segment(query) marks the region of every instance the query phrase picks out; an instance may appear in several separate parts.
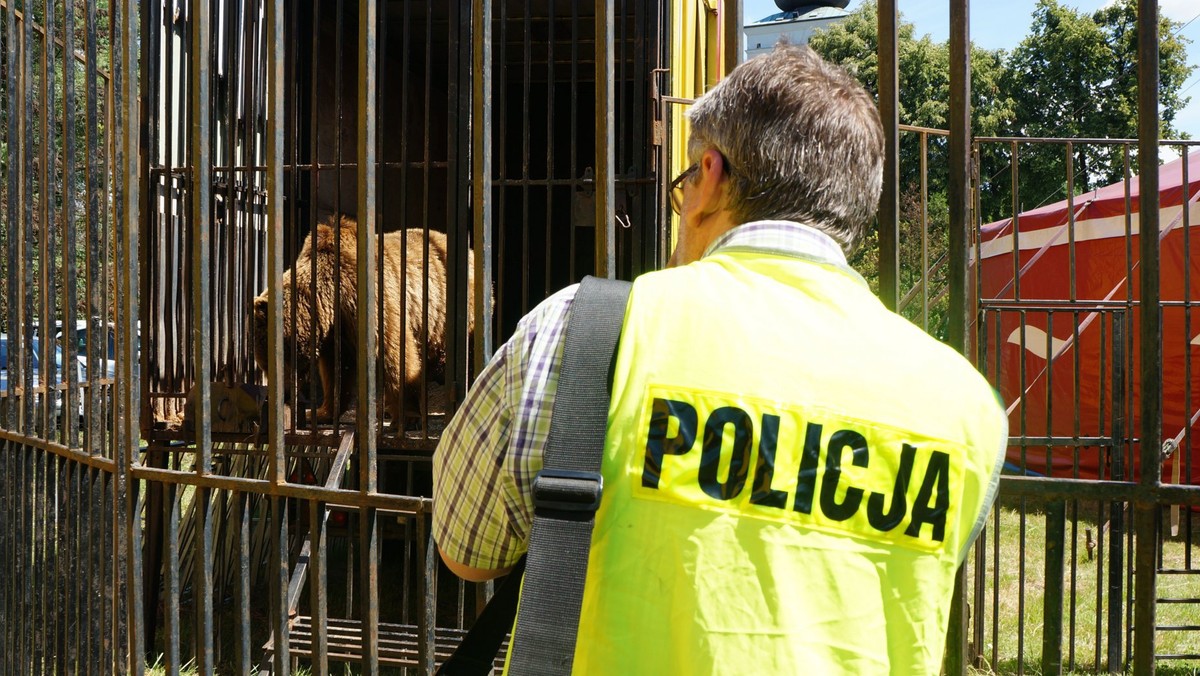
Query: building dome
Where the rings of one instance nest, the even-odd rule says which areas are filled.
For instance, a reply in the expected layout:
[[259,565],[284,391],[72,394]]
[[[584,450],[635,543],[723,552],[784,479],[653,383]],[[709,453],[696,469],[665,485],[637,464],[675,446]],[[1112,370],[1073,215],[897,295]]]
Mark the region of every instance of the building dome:
[[841,9],[845,9],[849,4],[850,0],[774,0],[777,7],[784,12],[791,12],[800,10],[806,8],[814,9],[820,7],[832,7]]

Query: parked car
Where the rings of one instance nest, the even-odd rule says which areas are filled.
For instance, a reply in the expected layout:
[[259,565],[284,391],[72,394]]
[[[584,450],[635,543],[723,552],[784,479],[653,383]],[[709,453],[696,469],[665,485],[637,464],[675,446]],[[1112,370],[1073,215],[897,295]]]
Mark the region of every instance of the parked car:
[[[76,320],[74,329],[71,333],[70,338],[72,342],[72,353],[79,367],[80,381],[85,380],[88,372],[88,322],[84,320]],[[116,370],[115,345],[115,329],[112,323],[104,323],[96,322],[95,330],[104,332],[105,338],[101,352],[104,368],[100,377],[110,379],[115,377]],[[56,340],[59,346],[63,346],[64,334],[60,324],[56,336]]]
[[[0,334],[0,395],[10,396],[18,383],[9,383],[10,359],[9,339],[7,334]],[[36,391],[41,385],[41,375],[43,371],[41,367],[42,352],[39,335],[34,334],[29,348],[32,385]],[[55,374],[56,382],[61,385],[65,380],[62,351],[60,347],[56,345],[54,350],[55,358]],[[55,390],[54,398],[56,415],[61,415],[62,409],[62,390]]]
[[[61,417],[63,401],[63,389],[61,385],[67,381],[67,374],[63,366],[65,340],[70,340],[72,358],[77,368],[77,383],[89,382],[88,344],[89,336],[87,320],[75,320],[73,329],[64,331],[62,321],[54,322],[55,350],[55,376],[58,386],[55,396],[55,413]],[[103,367],[98,374],[93,374],[92,378],[112,380],[116,375],[116,328],[112,322],[93,322],[93,333],[103,334],[101,353]],[[16,384],[9,385],[9,342],[7,334],[0,334],[0,396],[8,395]],[[34,388],[40,387],[41,364],[40,328],[36,323],[33,328],[31,365]],[[81,385],[73,398],[78,417],[82,419],[85,411],[86,391]]]

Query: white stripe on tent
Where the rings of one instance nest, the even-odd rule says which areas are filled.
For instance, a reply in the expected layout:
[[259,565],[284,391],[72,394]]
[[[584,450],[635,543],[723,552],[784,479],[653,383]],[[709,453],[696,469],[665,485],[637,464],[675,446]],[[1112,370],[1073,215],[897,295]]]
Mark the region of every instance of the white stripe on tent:
[[[1042,359],[1049,359],[1050,353],[1047,349],[1047,335],[1045,331],[1037,327],[1027,325],[1016,329],[1007,337],[1007,342],[1023,347],[1032,354]],[[1051,338],[1050,350],[1056,355],[1064,352],[1070,341],[1056,338]],[[1022,338],[1022,328],[1024,334]]]
[[[1126,218],[1124,214],[1116,216],[1075,221],[1075,242],[1080,242],[1111,238],[1124,238],[1126,231]],[[1026,251],[1051,246],[1060,239],[1064,240],[1068,229],[1067,222],[1057,226],[1029,231],[1021,231],[1020,236],[1020,251]],[[1011,233],[980,243],[981,257],[985,259],[1013,253],[1013,236]],[[1177,205],[1160,209],[1160,221],[1171,221],[1170,229],[1182,221],[1182,208]],[[1193,199],[1190,208],[1190,227],[1200,226],[1200,205]],[[1139,233],[1138,213],[1134,212],[1130,216],[1131,222],[1131,233],[1135,235]]]
[[[1074,341],[1075,337],[1087,329],[1100,314],[1096,310],[1088,313],[1070,339],[1064,341],[1064,346],[1057,350],[1040,372],[1030,383],[1021,396],[1014,400],[1005,412],[1010,416],[1017,406],[1032,389],[1035,383],[1047,372],[1050,367],[1067,349]],[[1182,223],[1182,210],[1179,206],[1160,210],[1160,214],[1164,214],[1171,209],[1179,212],[1166,227],[1160,227],[1159,240],[1159,245],[1174,228]],[[1111,300],[1119,289],[1128,282],[1128,275],[1115,285],[1105,298],[1105,301]],[[1200,191],[1190,201],[1190,211],[1195,211],[1195,207],[1200,200]],[[1140,266],[1140,259],[1130,268],[1130,274]],[[1189,227],[1196,227],[1195,218],[1189,220]],[[1027,265],[1019,272],[1023,276],[1029,266]],[[1091,219],[1095,220],[1109,220],[1107,219]]]

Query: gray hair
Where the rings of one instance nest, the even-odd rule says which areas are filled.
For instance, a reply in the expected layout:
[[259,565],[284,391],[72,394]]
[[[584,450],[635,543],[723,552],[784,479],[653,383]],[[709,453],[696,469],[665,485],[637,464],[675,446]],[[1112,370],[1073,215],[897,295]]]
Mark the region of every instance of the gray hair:
[[727,206],[737,223],[768,219],[794,220],[819,228],[839,242],[848,254],[863,240],[867,224],[876,214],[881,190],[884,134],[873,98],[845,70],[828,64],[809,48],[780,43],[772,52],[745,62],[696,102],[689,113],[691,128],[689,155],[694,159],[707,148],[715,148],[727,159],[730,175]]

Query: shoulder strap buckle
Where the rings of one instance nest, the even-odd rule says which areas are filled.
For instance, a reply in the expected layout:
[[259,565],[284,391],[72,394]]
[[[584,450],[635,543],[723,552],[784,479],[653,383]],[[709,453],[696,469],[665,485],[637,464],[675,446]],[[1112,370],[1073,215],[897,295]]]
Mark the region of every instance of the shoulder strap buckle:
[[598,509],[603,491],[603,476],[597,472],[544,468],[535,476],[532,487],[532,497],[535,511],[548,510],[575,512],[594,512]]

